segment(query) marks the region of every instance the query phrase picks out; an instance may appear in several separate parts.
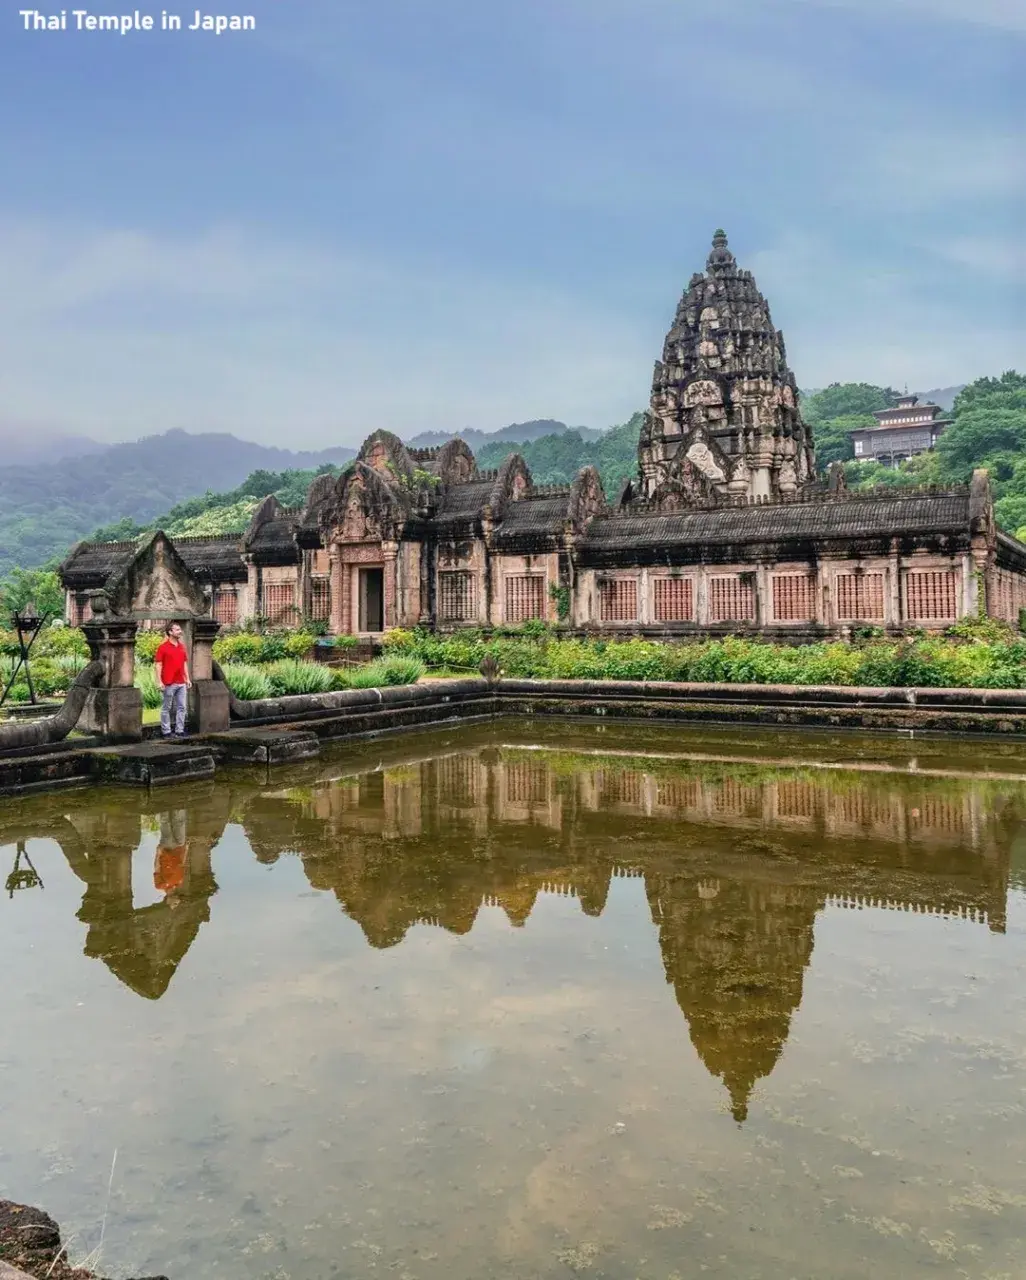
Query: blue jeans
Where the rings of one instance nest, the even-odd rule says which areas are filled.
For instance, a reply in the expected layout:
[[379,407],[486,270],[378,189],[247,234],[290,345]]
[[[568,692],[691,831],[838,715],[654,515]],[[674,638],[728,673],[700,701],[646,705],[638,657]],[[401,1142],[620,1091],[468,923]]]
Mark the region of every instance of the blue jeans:
[[181,735],[185,733],[186,704],[186,692],[187,686],[183,683],[164,685],[160,720],[162,734],[169,737],[172,733],[171,718],[173,709],[175,718],[174,734]]

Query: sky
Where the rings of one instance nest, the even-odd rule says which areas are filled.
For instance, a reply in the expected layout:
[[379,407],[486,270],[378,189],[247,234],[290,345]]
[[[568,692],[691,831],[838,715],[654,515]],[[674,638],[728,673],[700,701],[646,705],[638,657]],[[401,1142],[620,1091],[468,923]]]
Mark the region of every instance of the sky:
[[[653,366],[683,287],[704,262],[717,226],[766,294],[802,388],[855,379],[923,391],[1026,365],[1026,2],[1022,0],[531,0],[242,0],[218,0],[221,13],[252,14],[256,30],[221,34],[159,30],[161,6],[141,7],[158,29],[120,34],[72,30],[25,31],[19,0],[2,0],[0,33],[0,435],[55,432],[121,441],[182,426],[302,449],[357,444],[371,431],[488,429],[539,417],[602,428],[647,404]],[[89,13],[134,11],[112,0]]]

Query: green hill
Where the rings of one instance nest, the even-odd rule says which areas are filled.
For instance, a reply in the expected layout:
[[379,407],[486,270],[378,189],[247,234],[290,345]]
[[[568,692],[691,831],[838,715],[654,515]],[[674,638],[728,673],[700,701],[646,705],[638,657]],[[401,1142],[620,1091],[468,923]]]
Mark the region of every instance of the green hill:
[[206,490],[227,490],[258,469],[313,468],[325,463],[341,463],[354,455],[351,449],[331,449],[305,453],[263,446],[224,434],[188,434],[180,430],[127,443],[105,447],[84,456],[59,458],[45,464],[0,467],[0,577],[15,567],[34,568],[62,555],[68,547],[114,516],[147,525],[175,504]]

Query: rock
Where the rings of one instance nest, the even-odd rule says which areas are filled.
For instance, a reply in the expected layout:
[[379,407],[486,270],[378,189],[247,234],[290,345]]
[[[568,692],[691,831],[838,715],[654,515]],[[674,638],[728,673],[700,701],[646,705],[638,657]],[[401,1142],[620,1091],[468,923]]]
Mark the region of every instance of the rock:
[[[59,1226],[50,1216],[40,1209],[0,1199],[0,1280],[102,1280],[91,1272],[71,1266],[61,1255],[61,1238]],[[166,1276],[136,1277],[135,1280],[169,1280]]]
[[52,1254],[60,1248],[60,1230],[56,1222],[46,1213],[38,1209],[4,1200],[0,1204],[0,1245],[11,1243],[24,1252],[41,1252],[48,1251]]

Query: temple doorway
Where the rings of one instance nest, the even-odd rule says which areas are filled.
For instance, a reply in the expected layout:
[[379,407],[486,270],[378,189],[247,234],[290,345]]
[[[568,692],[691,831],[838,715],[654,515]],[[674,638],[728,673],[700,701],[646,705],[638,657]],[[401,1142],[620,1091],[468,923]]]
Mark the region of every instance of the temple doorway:
[[359,629],[361,633],[384,631],[384,618],[383,614],[384,594],[383,568],[360,568],[358,597],[359,609]]

